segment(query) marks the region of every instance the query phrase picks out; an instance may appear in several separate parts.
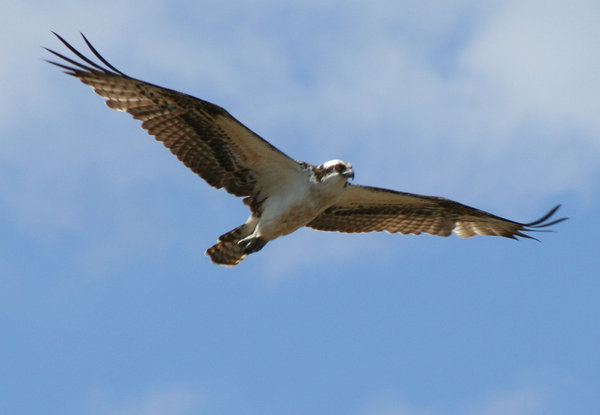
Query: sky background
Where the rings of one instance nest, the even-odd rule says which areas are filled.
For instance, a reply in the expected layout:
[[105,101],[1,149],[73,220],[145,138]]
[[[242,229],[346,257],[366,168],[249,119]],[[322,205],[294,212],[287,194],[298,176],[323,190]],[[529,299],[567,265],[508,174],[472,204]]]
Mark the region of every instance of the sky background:
[[[296,1],[255,0],[243,2],[123,1],[3,1],[0,23],[0,414],[164,415],[229,414],[471,415],[600,414],[600,262],[598,244],[600,197],[600,4],[596,1]],[[357,183],[448,197],[518,221],[532,221],[560,202],[560,215],[571,219],[538,236],[543,242],[486,237],[465,239],[381,234],[350,235],[302,230],[275,241],[234,268],[214,266],[203,252],[223,233],[246,221],[247,208],[226,192],[213,189],[189,171],[127,115],[110,111],[88,87],[45,63],[43,46],[67,52],[50,31],[56,31],[82,50],[81,30],[110,62],[127,74],[216,102],[288,155],[315,164],[338,157],[353,163]]]

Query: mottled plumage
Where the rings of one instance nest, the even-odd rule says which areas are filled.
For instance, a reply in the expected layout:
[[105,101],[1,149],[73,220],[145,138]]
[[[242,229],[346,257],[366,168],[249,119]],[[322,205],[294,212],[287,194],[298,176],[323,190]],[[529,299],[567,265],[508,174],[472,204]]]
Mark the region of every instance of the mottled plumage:
[[417,234],[424,233],[441,236],[448,236],[453,232],[462,238],[480,235],[502,236],[512,238],[518,237],[532,238],[522,232],[531,231],[557,223],[565,219],[560,219],[550,222],[545,222],[560,206],[554,208],[539,220],[525,224],[508,220],[445,198],[419,195],[366,186],[354,185],[346,190],[336,204],[330,207],[306,226],[320,230],[353,233],[379,231],[386,231],[390,233]]
[[348,180],[354,177],[352,165],[340,160],[333,160],[318,166],[293,160],[243,125],[221,107],[195,97],[129,77],[108,63],[83,36],[84,41],[101,64],[92,61],[55,34],[67,48],[84,62],[79,62],[54,51],[46,49],[65,62],[49,62],[64,69],[67,74],[77,77],[105,99],[109,108],[127,112],[142,123],[143,128],[161,142],[190,169],[216,188],[223,188],[236,196],[244,197],[244,203],[250,207],[251,214],[246,223],[219,237],[219,242],[206,251],[213,262],[223,265],[236,265],[249,254],[258,251],[269,241],[305,226],[324,231],[357,232],[380,231],[447,236],[453,232],[459,236],[492,235],[514,238],[531,236],[524,233],[556,224],[566,218],[548,221],[559,207],[555,207],[541,219],[527,224],[511,221],[444,198],[418,195],[350,184]]

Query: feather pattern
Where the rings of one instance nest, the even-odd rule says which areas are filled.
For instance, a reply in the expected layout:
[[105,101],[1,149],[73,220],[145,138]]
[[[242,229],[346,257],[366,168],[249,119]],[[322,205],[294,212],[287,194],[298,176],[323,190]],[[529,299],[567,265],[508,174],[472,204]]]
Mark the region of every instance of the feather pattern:
[[127,112],[142,123],[143,128],[166,146],[181,162],[216,188],[223,188],[237,196],[254,196],[256,200],[262,200],[261,192],[274,186],[285,175],[302,171],[301,165],[283,153],[239,122],[224,109],[216,105],[189,95],[129,77],[106,61],[83,35],[84,40],[91,52],[105,67],[93,61],[77,50],[56,33],[54,33],[60,41],[84,63],[72,59],[52,50],[46,49],[64,62],[49,62],[64,69],[66,73],[75,77],[93,88],[96,93],[105,98],[108,106],[113,109]]
[[516,239],[516,237],[534,238],[524,232],[537,231],[565,220],[565,218],[547,221],[559,209],[558,205],[540,219],[530,223],[521,223],[502,218],[484,211],[441,197],[419,195],[366,186],[355,185],[348,187],[336,204],[327,209],[306,226],[319,230],[353,233],[386,231],[390,233],[417,234],[424,233],[441,236],[449,236],[452,232],[463,238],[479,235],[501,236]]
[[386,231],[392,233],[415,234],[426,233],[447,237],[453,232],[461,237],[488,235],[532,238],[527,232],[540,231],[567,218],[551,220],[559,205],[538,220],[530,223],[518,223],[441,197],[425,196],[351,184],[347,180],[355,178],[351,164],[340,160],[331,160],[319,166],[293,160],[239,122],[224,109],[207,101],[130,77],[105,60],[82,34],[85,43],[97,61],[90,59],[54,33],[79,61],[48,49],[60,62],[48,61],[93,88],[95,92],[104,98],[111,109],[127,112],[142,123],[142,127],[172,152],[182,163],[212,186],[225,189],[234,195],[244,197],[243,202],[250,207],[251,214],[246,223],[223,235],[207,252],[213,262],[221,265],[235,266],[249,254],[259,251],[270,241],[305,226],[324,231],[357,232]]

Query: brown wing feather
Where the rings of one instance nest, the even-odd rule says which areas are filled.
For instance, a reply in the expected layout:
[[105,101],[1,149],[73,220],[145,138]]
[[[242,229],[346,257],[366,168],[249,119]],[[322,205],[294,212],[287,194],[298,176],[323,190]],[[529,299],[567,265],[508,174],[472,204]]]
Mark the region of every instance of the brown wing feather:
[[425,196],[393,191],[385,189],[355,185],[348,187],[340,201],[326,210],[306,226],[319,230],[355,233],[359,232],[386,231],[392,233],[415,234],[425,233],[442,236],[448,236],[453,232],[461,237],[470,237],[476,235],[492,235],[512,238],[521,237],[532,238],[524,232],[537,230],[557,223],[567,219],[563,218],[548,222],[549,218],[555,213],[559,206],[553,209],[541,219],[527,224],[511,221],[471,207],[441,197]]
[[[89,49],[106,67],[100,65],[85,56],[55,33],[64,45],[86,64],[79,62],[49,49],[46,49],[66,63],[49,62],[64,69],[67,74],[77,77],[84,83],[94,88],[95,92],[105,98],[108,106],[113,109],[128,112],[136,119],[142,121],[142,127],[161,142],[189,168],[216,188],[223,188],[237,196],[255,196],[263,189],[271,185],[287,173],[300,170],[300,165],[247,128],[219,106],[183,93],[161,87],[129,77],[108,63],[82,35]],[[278,171],[278,176],[273,175],[273,171]]]

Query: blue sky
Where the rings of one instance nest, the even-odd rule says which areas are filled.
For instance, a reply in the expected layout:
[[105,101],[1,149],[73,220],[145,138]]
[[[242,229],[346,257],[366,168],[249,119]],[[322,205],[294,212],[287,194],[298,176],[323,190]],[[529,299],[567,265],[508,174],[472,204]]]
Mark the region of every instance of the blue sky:
[[[600,4],[592,1],[302,1],[194,2],[105,2],[10,2],[2,7],[0,75],[0,413],[21,414],[150,415],[227,414],[477,415],[594,414],[600,413],[600,262],[597,242],[600,202],[599,29]],[[349,235],[302,230],[274,242],[233,269],[214,266],[203,253],[219,235],[245,221],[247,208],[226,192],[214,190],[184,167],[126,115],[109,110],[90,89],[42,61],[45,46],[65,51],[49,31],[53,29],[80,48],[82,30],[108,60],[127,74],[216,102],[266,139],[295,158],[316,164],[336,157],[352,162],[358,183],[444,196],[520,221],[534,220],[559,202],[570,219],[536,241],[480,237],[468,239],[379,234]]]

